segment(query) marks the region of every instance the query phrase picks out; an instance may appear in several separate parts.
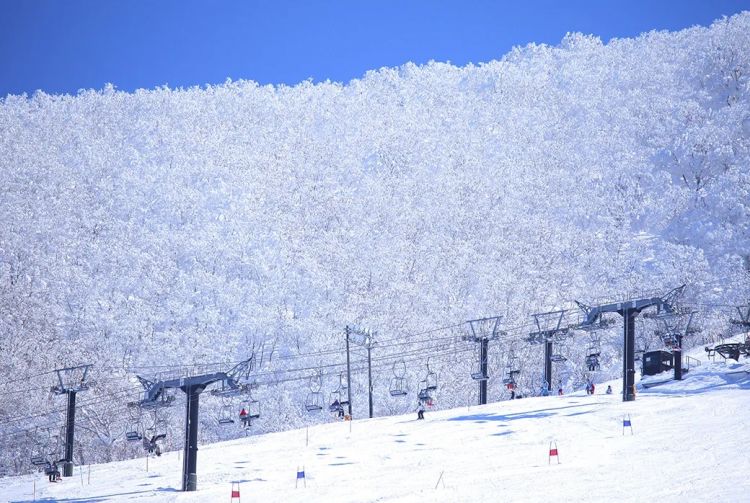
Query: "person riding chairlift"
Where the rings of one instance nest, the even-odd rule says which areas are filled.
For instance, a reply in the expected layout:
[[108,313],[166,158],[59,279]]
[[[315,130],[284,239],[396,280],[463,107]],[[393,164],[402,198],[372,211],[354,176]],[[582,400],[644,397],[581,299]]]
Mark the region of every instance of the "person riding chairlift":
[[166,436],[166,434],[157,434],[148,439],[144,436],[143,442],[148,454],[154,454],[157,456],[161,456],[162,453],[159,444],[157,443],[159,440],[163,440]]
[[330,409],[333,412],[337,412],[337,416],[339,419],[343,419],[345,415],[343,406],[340,403],[337,399],[331,404]]
[[247,428],[249,424],[248,414],[245,408],[243,407],[240,412],[239,415],[242,425]]

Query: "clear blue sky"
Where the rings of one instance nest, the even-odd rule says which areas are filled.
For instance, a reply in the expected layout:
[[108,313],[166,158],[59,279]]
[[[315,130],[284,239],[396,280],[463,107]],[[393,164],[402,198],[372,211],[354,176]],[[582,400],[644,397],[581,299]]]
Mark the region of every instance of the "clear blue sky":
[[676,30],[697,24],[708,25],[713,19],[750,9],[750,0],[543,0],[455,0],[309,0],[305,1],[269,0],[196,1],[192,0],[0,0],[0,97],[42,89],[49,93],[73,93],[82,88],[100,88],[108,82],[123,90],[161,86],[182,87],[242,79],[268,83],[294,84],[304,79],[346,81],[362,76],[367,70],[409,62],[448,61],[458,65],[497,59],[514,46],[532,42],[557,44],[567,31],[598,34],[603,40],[632,36],[654,29]]

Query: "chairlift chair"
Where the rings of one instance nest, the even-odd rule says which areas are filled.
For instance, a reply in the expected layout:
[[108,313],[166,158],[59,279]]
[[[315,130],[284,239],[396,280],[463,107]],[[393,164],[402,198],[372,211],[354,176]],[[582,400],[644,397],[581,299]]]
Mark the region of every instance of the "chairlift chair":
[[404,377],[392,377],[389,392],[392,397],[402,397],[407,395],[406,386],[406,381]]
[[[335,412],[339,410],[339,407],[342,407],[349,405],[348,394],[348,388],[345,382],[342,371],[339,376],[339,384],[337,388],[330,393],[330,402],[329,409],[331,412]],[[335,404],[338,402],[339,406],[338,408]]]
[[506,366],[506,375],[503,380],[503,384],[516,384],[516,376],[520,374],[520,369],[519,358],[515,355],[515,350],[511,348],[508,354],[508,360]]
[[142,434],[140,433],[139,424],[137,423],[131,423],[125,433],[125,437],[127,441],[140,441],[142,438]]
[[330,412],[337,412],[349,403],[344,396],[341,391],[337,390],[330,393],[330,404],[328,408]]
[[226,426],[231,425],[235,423],[234,416],[234,409],[231,404],[232,403],[225,402],[221,407],[219,414],[218,423],[219,425]]
[[391,397],[402,397],[407,395],[406,381],[405,377],[406,371],[406,365],[404,359],[394,362],[393,369],[394,376],[391,380],[389,390]]
[[322,373],[320,370],[309,379],[309,387],[310,391],[307,395],[305,401],[305,409],[309,412],[317,412],[323,410],[323,393],[321,393],[322,383]]
[[41,466],[47,464],[47,458],[48,460],[47,452],[51,446],[52,436],[49,429],[43,429],[41,434],[38,427],[36,427],[31,438],[34,444],[30,458],[30,461],[33,466]]
[[260,401],[253,399],[251,396],[247,399],[242,401],[241,406],[246,410],[248,419],[257,419],[261,416],[260,405]]
[[563,354],[558,352],[559,353],[554,353],[550,355],[550,361],[554,362],[555,363],[562,363],[567,361],[567,359]]
[[427,373],[425,379],[425,389],[428,391],[432,391],[437,390],[438,382],[437,377],[438,377],[436,373],[430,369],[430,359],[428,357],[426,365],[427,369]]
[[323,409],[323,394],[319,391],[312,391],[307,394],[305,402],[305,407],[308,412],[317,412]]
[[486,361],[484,362],[481,361],[481,355],[482,353],[480,348],[476,346],[474,353],[474,359],[476,362],[475,364],[476,366],[474,370],[470,375],[473,380],[483,381],[488,379],[488,375],[484,372],[482,370],[483,363],[487,363]]
[[142,430],[141,421],[141,407],[129,406],[128,409],[128,422],[125,434],[126,441],[139,441],[142,439],[141,428]]
[[599,361],[601,353],[601,349],[600,336],[596,332],[592,332],[590,344],[587,349],[586,352],[585,362],[589,372],[596,372],[600,370],[600,363]]
[[340,403],[342,406],[349,405],[348,390],[348,386],[343,372],[341,372],[339,376],[339,387],[338,389],[340,397]]
[[420,381],[418,396],[419,401],[426,401],[432,398],[429,390],[427,386],[427,381],[428,380],[424,379]]
[[32,465],[35,466],[42,466],[48,464],[48,460],[46,456],[42,456],[41,454],[32,454],[31,458],[30,459]]

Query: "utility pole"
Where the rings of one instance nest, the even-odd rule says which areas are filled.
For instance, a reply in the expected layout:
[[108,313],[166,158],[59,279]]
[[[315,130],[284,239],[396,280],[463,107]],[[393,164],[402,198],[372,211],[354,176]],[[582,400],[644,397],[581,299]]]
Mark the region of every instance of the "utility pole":
[[369,344],[367,347],[368,375],[368,383],[369,405],[369,418],[373,418],[373,390],[372,383],[371,360],[371,347]]
[[347,375],[347,393],[348,409],[349,417],[352,418],[352,411],[351,388],[351,376],[350,353],[350,329],[348,325],[345,327],[346,343],[346,353]]
[[85,391],[89,389],[89,385],[87,381],[88,372],[92,365],[88,364],[79,366],[55,370],[58,377],[58,384],[52,388],[52,392],[59,395],[66,394],[68,398],[67,407],[66,425],[65,446],[65,453],[63,461],[63,476],[68,477],[73,476],[73,460],[76,396],[77,392]]

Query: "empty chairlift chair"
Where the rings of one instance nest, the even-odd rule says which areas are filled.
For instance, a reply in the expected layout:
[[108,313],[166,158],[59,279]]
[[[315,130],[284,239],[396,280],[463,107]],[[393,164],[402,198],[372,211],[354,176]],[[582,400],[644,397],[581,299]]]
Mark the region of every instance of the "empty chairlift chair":
[[405,375],[406,373],[406,365],[404,360],[399,360],[401,361],[394,362],[393,369],[394,376],[391,380],[390,389],[390,395],[394,397],[402,397],[407,395]]
[[320,391],[322,387],[322,378],[320,372],[311,378],[309,385],[310,391],[307,395],[305,402],[305,407],[308,412],[317,412],[322,410],[323,406],[323,395]]
[[566,345],[563,338],[559,338],[554,341],[552,354],[550,356],[550,361],[557,363],[563,363],[567,361],[567,357],[565,355],[565,347]]
[[48,452],[51,448],[52,438],[51,433],[49,429],[40,430],[37,428],[34,432],[32,438],[34,444],[31,452],[30,461],[33,466],[45,466],[48,462]]
[[430,369],[429,360],[428,357],[427,366],[427,374],[425,378],[426,384],[426,389],[429,391],[433,391],[437,390],[438,384],[438,377],[436,373]]
[[508,355],[508,360],[506,365],[506,369],[505,376],[502,382],[507,385],[516,385],[517,378],[520,374],[520,365],[519,358],[515,354],[514,350],[512,348]]
[[126,440],[130,442],[138,441],[142,440],[141,411],[140,407],[134,406],[129,406],[128,415],[128,424],[125,433]]
[[484,355],[485,361],[482,361],[482,355],[481,348],[477,348],[475,351],[475,356],[474,360],[477,362],[474,370],[471,374],[472,379],[480,381],[489,379],[488,378],[487,372],[483,372],[483,368],[487,368],[487,360],[486,362],[487,355]]
[[223,399],[221,407],[219,412],[218,423],[219,425],[226,426],[233,425],[235,422],[235,410],[231,403],[231,401]]
[[127,429],[125,433],[125,437],[127,441],[131,442],[138,441],[142,440],[142,436],[139,422],[135,421],[130,423],[129,424]]

